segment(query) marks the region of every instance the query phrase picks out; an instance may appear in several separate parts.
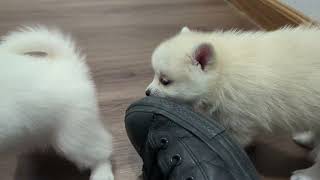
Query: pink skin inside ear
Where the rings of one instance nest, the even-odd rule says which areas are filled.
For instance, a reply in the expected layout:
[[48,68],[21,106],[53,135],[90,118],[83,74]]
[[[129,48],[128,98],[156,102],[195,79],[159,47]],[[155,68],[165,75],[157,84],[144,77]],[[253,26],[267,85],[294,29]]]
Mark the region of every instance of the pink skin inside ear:
[[201,65],[201,68],[203,71],[212,57],[213,54],[211,46],[207,44],[204,44],[199,46],[196,52],[195,60]]

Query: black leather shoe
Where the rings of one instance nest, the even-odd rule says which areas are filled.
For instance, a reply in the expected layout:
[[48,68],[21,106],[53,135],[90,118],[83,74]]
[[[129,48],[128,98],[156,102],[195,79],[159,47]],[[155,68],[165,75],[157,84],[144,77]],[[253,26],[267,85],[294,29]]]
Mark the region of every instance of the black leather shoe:
[[127,110],[125,121],[127,133],[133,145],[143,160],[143,176],[144,180],[255,180],[259,179],[254,167],[244,151],[227,135],[224,129],[215,122],[199,114],[192,111],[190,107],[177,104],[168,100],[154,97],[147,97],[132,104]]

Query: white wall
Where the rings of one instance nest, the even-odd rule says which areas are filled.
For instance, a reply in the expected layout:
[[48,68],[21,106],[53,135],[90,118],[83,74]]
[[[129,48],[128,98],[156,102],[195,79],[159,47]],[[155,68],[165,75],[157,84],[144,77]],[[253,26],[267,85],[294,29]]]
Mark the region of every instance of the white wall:
[[287,5],[288,5],[301,12],[305,15],[319,22],[320,22],[320,0],[279,0],[282,2]]

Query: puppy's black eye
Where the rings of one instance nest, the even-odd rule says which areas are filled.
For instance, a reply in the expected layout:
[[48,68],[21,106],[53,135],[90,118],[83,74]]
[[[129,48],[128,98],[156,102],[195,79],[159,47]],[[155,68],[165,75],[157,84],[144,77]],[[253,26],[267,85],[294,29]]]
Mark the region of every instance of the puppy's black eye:
[[164,78],[160,78],[160,80],[159,80],[162,85],[166,86],[171,84],[172,82],[172,81]]

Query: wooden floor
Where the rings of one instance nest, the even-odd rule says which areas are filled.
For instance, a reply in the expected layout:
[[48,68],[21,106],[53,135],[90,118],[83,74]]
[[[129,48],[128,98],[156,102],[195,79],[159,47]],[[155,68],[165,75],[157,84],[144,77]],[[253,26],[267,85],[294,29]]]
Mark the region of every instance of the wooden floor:
[[[83,51],[87,54],[89,64],[92,70],[94,79],[97,85],[99,100],[102,112],[105,118],[105,124],[112,132],[114,136],[114,152],[113,161],[116,180],[134,180],[141,168],[141,162],[127,139],[123,123],[124,113],[127,106],[133,101],[144,96],[144,89],[152,78],[152,72],[150,64],[150,56],[153,49],[162,40],[178,32],[181,27],[186,25],[192,28],[203,30],[238,28],[243,29],[257,29],[257,27],[241,14],[221,0],[103,0],[70,0],[66,1],[58,0],[30,0],[26,1],[14,0],[6,1],[2,0],[0,4],[0,34],[3,34],[21,24],[42,24],[57,26],[70,33],[76,38]],[[71,164],[51,153],[24,154],[17,158],[13,156],[0,156],[0,180],[88,180],[89,172],[80,172]],[[252,156],[265,180],[282,180],[287,179],[291,170],[307,166],[305,162],[300,161],[305,157],[305,150],[298,148],[285,138],[275,141],[263,141],[256,149]]]

